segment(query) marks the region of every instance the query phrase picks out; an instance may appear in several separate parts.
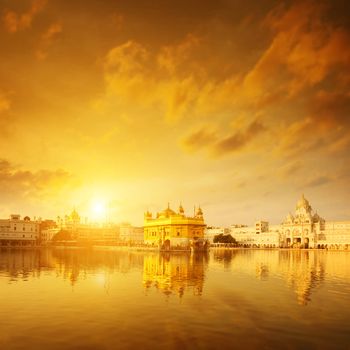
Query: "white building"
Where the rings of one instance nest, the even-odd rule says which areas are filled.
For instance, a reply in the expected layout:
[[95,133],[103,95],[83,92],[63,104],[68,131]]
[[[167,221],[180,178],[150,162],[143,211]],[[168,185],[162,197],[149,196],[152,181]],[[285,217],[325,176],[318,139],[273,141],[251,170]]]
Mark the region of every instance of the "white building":
[[34,245],[38,242],[39,238],[39,221],[32,221],[27,215],[21,221],[20,215],[12,214],[9,219],[0,219],[0,243],[2,246],[23,245]]
[[313,211],[309,202],[303,195],[298,202],[293,216],[290,212],[282,224],[270,226],[267,221],[259,221],[253,227],[249,227],[242,225],[235,225],[231,226],[230,231],[231,235],[236,239],[239,245],[247,247],[266,247],[305,248],[350,249],[350,221],[328,222]]
[[127,243],[140,244],[144,242],[144,231],[143,227],[135,227],[128,223],[121,223],[120,226],[119,239],[123,242]]
[[230,228],[230,233],[232,237],[236,239],[238,245],[246,247],[256,247],[275,248],[280,246],[280,236],[278,228],[275,226],[269,228],[269,223],[266,221],[258,221],[253,226],[249,227],[245,225],[232,225]]

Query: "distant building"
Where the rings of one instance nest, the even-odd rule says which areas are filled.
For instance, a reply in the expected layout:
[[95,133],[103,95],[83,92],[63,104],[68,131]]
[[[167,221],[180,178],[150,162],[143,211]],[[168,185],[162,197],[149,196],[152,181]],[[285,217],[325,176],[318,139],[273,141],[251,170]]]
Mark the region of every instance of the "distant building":
[[328,222],[316,213],[314,213],[310,204],[307,199],[303,195],[297,204],[295,214],[293,217],[290,213],[282,224],[282,229],[281,244],[285,247],[307,247],[316,248],[339,249],[350,249],[350,221]]
[[125,243],[136,244],[140,244],[144,242],[144,231],[143,227],[135,227],[128,223],[121,223],[119,227],[120,229],[119,240]]
[[52,220],[44,220],[42,221],[41,221],[39,226],[40,228],[40,232],[39,236],[41,244],[45,244],[51,241],[54,236],[58,233],[60,229],[57,224],[56,221]]
[[12,214],[9,219],[0,219],[0,244],[3,246],[21,245],[24,246],[32,246],[37,244],[39,240],[39,221],[33,221],[27,216],[25,216],[22,221],[20,215]]
[[81,218],[77,211],[74,209],[71,214],[64,217],[64,220],[57,216],[57,225],[60,231],[65,231],[69,233],[72,240],[84,243],[104,245],[104,244],[109,245],[118,242],[119,238],[119,226],[112,224],[105,224],[101,225],[97,224],[89,224],[86,219],[85,222],[82,222]]
[[266,247],[275,248],[280,246],[280,242],[279,231],[273,226],[273,230],[269,230],[269,223],[266,221],[257,221],[254,226],[249,227],[245,225],[232,225],[230,228],[230,233],[232,237],[236,239],[238,245],[246,247]]
[[64,224],[64,228],[75,233],[81,224],[81,220],[80,216],[76,210],[74,209],[70,215],[66,215],[65,218]]
[[169,206],[166,209],[159,213],[157,213],[155,218],[153,218],[151,213],[147,211],[144,215],[144,243],[164,249],[180,249],[199,246],[203,244],[204,240],[204,230],[206,226],[204,222],[203,213],[200,207],[198,208],[193,217],[185,216],[183,207],[180,205],[178,212],[173,211]]
[[100,226],[84,224],[85,225],[81,224],[76,228],[75,233],[76,240],[82,242],[88,242],[96,244],[107,244],[107,245],[115,243],[119,240],[119,226],[115,225],[108,225]]
[[239,245],[247,247],[266,247],[305,248],[350,249],[350,221],[328,222],[313,211],[309,201],[302,195],[301,199],[297,203],[294,217],[290,212],[284,221],[279,225],[270,225],[265,221],[259,221],[252,227],[241,225],[232,225],[230,229],[230,233],[237,241]]

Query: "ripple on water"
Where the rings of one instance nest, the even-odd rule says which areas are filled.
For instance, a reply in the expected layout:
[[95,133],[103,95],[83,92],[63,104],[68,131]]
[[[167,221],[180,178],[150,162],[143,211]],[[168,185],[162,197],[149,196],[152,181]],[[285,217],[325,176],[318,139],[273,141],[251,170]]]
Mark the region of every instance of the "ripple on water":
[[348,267],[339,262],[347,261],[349,256],[314,252],[245,251],[211,252],[209,256],[184,254],[170,255],[165,254],[109,251],[51,250],[30,252],[0,251],[0,326],[2,331],[0,346],[5,349],[39,348],[62,349],[114,349],[149,348],[156,349],[229,348],[234,347],[251,349],[344,348],[349,344],[350,294],[350,273]]

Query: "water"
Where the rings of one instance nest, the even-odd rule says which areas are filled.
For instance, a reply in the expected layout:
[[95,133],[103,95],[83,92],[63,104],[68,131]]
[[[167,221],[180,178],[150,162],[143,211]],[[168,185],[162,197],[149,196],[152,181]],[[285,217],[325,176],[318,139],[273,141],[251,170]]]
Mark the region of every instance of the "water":
[[170,255],[147,252],[136,252],[101,250],[56,249],[36,250],[0,250],[0,349],[167,349],[229,349],[350,349],[350,252],[253,250],[215,250],[206,255],[175,254]]

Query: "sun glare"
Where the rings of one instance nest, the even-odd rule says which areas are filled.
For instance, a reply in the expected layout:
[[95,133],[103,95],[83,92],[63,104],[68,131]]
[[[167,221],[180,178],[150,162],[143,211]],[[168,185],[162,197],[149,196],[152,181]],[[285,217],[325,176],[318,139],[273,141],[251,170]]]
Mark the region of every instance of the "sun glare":
[[101,221],[106,219],[107,209],[106,203],[104,201],[100,200],[93,200],[91,204],[91,216],[93,220],[97,221]]

